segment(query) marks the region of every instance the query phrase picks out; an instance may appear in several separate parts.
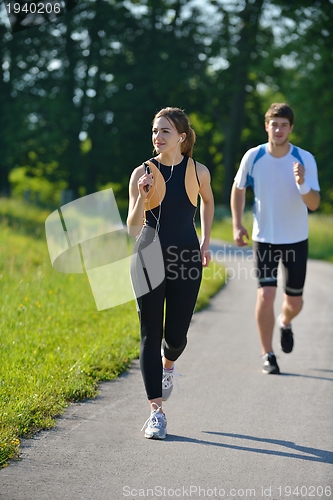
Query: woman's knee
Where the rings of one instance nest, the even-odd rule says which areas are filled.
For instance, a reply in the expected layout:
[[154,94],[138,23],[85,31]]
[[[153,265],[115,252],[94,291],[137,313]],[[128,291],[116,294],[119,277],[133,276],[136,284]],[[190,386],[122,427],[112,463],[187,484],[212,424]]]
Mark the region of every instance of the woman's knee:
[[172,345],[169,343],[164,339],[163,341],[163,345],[164,355],[168,360],[172,361],[176,361],[185,349],[187,342],[187,336],[180,344],[176,345]]

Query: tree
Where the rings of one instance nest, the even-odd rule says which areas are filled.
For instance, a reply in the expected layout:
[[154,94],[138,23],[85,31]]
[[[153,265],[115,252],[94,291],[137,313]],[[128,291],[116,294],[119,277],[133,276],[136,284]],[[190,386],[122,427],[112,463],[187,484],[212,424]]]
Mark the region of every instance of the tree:
[[331,88],[333,77],[333,31],[332,27],[333,9],[333,2],[317,0],[313,2],[305,1],[300,5],[294,1],[281,5],[282,14],[291,21],[285,26],[284,37],[288,41],[283,47],[279,47],[277,56],[288,60],[289,66],[279,78],[278,83],[280,90],[286,95],[296,114],[294,141],[300,146],[311,151],[317,160],[322,196],[322,208],[326,211],[332,211],[333,203],[333,161],[331,151],[332,145],[331,132],[333,125],[333,119],[331,111],[333,104],[333,99]]
[[244,122],[245,107],[247,92],[246,88],[249,83],[249,79],[250,69],[252,65],[251,59],[257,48],[257,39],[260,17],[264,0],[246,0],[245,5],[239,16],[241,23],[241,27],[235,49],[235,55],[229,58],[230,67],[228,71],[231,73],[232,91],[226,127],[224,150],[224,165],[225,173],[224,188],[222,198],[222,203],[229,204],[230,192],[233,181],[235,167],[240,140]]
[[[300,145],[311,146],[320,163],[321,181],[325,191],[331,189],[331,149],[329,133],[330,125],[331,93],[326,91],[331,81],[332,33],[330,25],[332,3],[306,0],[301,5],[294,0],[272,2],[268,0],[206,0],[196,5],[184,0],[147,0],[144,4],[140,1],[88,0],[80,3],[57,21],[11,35],[5,29],[1,49],[3,74],[0,84],[0,119],[4,132],[1,137],[0,179],[3,186],[8,186],[8,171],[13,167],[24,166],[26,176],[39,176],[56,186],[61,182],[74,191],[74,196],[90,193],[111,183],[117,185],[119,194],[126,199],[128,180],[132,169],[153,153],[150,136],[151,121],[156,111],[167,105],[182,107],[190,116],[198,136],[195,156],[210,169],[216,197],[228,205],[231,184],[241,156],[247,149],[264,141],[263,115],[271,99],[289,100],[296,112],[296,131],[294,139]],[[326,206],[333,206],[330,193],[326,198]]]

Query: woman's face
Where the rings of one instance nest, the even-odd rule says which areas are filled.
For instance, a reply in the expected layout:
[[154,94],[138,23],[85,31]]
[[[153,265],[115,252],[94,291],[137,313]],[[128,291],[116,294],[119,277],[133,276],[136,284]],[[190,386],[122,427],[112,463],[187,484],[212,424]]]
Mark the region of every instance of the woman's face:
[[170,151],[174,149],[179,146],[181,142],[180,138],[184,138],[185,134],[180,134],[175,127],[173,123],[163,116],[156,119],[153,124],[152,135],[152,142],[156,152],[159,153],[165,153]]

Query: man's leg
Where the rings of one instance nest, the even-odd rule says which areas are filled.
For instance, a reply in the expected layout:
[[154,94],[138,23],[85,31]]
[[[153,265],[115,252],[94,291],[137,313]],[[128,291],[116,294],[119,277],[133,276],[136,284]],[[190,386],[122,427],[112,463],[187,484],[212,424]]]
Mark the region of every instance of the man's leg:
[[289,325],[294,317],[298,315],[303,306],[303,300],[302,296],[306,273],[306,268],[308,252],[308,241],[306,240],[295,244],[285,245],[282,260],[284,276],[284,286],[285,290],[284,299],[282,306],[282,314],[280,318],[281,322],[285,325]]
[[281,322],[286,326],[290,324],[293,318],[298,315],[301,310],[303,306],[303,300],[302,295],[296,296],[291,296],[284,293],[284,300],[282,306],[282,314],[280,318]]
[[276,294],[276,286],[264,286],[257,289],[257,300],[255,314],[263,355],[267,353],[273,352],[272,339],[273,341],[273,333],[275,321],[274,314],[274,302]]
[[284,274],[284,286],[285,292],[282,307],[282,313],[279,317],[279,324],[281,336],[280,340],[282,351],[289,354],[293,349],[294,343],[293,333],[291,327],[291,322],[293,318],[299,314],[303,306],[303,300],[302,296],[306,273],[306,269],[308,250],[308,242],[306,240],[293,244],[284,246],[282,261]]
[[256,259],[256,272],[258,280],[257,300],[255,313],[262,351],[263,359],[263,365],[262,372],[268,374],[279,374],[280,372],[273,350],[273,344],[272,346],[274,325],[275,321],[274,316],[274,303],[276,295],[277,279],[278,264],[280,257],[280,253],[276,251],[276,245],[274,245],[258,242],[253,242],[253,249]]

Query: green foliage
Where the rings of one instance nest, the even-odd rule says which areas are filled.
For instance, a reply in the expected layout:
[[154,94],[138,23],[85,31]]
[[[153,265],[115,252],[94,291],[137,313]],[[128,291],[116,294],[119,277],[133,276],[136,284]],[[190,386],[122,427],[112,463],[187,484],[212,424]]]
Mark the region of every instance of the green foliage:
[[216,262],[211,261],[208,267],[203,268],[203,276],[198,299],[196,304],[195,311],[196,312],[201,310],[208,306],[210,298],[216,294],[221,288],[226,281],[226,269],[220,264]]
[[318,166],[322,200],[321,211],[332,212],[333,188],[333,165],[331,132],[333,124],[332,110],[332,94],[330,90],[333,74],[332,56],[333,46],[333,29],[332,25],[333,7],[332,2],[303,2],[301,7],[298,2],[280,2],[283,15],[290,21],[283,26],[281,36],[287,42],[276,49],[275,56],[278,64],[284,59],[288,62],[288,68],[282,71],[279,80],[279,88],[295,111],[295,133],[293,139],[297,145],[312,152],[316,159]]
[[26,193],[29,199],[34,200],[38,203],[51,206],[60,204],[60,194],[63,189],[66,189],[67,185],[66,181],[60,180],[56,182],[52,182],[42,175],[35,172],[35,175],[28,175],[28,167],[24,166],[12,169],[9,175],[9,179],[12,189],[12,195],[23,198]]
[[44,223],[50,212],[49,210],[42,210],[32,203],[27,203],[17,199],[0,198],[0,217],[1,227],[9,226],[17,234],[27,235],[35,239],[40,239],[45,237]]
[[[45,200],[56,197],[58,183],[64,183],[78,196],[96,191],[97,187],[112,183],[122,184],[121,197],[126,198],[129,178],[133,168],[152,155],[151,134],[151,121],[157,109],[169,105],[182,107],[190,115],[198,137],[194,155],[210,169],[216,199],[228,202],[233,175],[245,150],[267,140],[263,125],[263,115],[272,101],[284,100],[291,104],[297,114],[293,142],[312,151],[318,162],[323,201],[321,211],[333,211],[331,118],[332,100],[332,2],[312,2],[247,0],[227,3],[210,0],[196,4],[182,0],[129,1],[125,2],[86,0],[57,21],[12,35],[3,28],[1,49],[3,77],[0,81],[0,122],[3,132],[0,137],[0,193],[8,190],[8,182],[18,192],[35,177],[44,178],[54,186],[53,193],[50,184],[31,185],[33,189],[41,188]],[[24,181],[17,181],[20,171],[9,177],[9,171],[24,167]]]
[[81,148],[82,153],[86,154],[90,152],[92,148],[92,142],[90,138],[88,136],[86,139],[82,141],[80,145],[80,150]]

